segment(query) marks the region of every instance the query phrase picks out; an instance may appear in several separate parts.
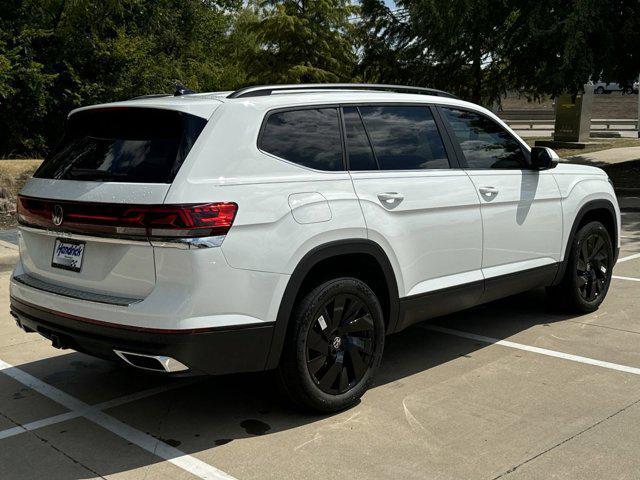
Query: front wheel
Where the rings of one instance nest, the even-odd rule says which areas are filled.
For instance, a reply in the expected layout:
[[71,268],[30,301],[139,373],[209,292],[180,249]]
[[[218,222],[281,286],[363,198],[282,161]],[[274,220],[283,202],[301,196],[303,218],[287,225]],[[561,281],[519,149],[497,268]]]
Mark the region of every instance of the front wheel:
[[597,310],[608,292],[612,274],[614,255],[610,235],[602,223],[595,221],[584,225],[576,234],[573,240],[567,261],[567,267],[560,285],[551,288],[552,295],[571,310],[584,313],[588,313]]
[[353,406],[367,390],[380,363],[384,345],[385,328],[381,306],[374,292],[363,282],[354,278],[345,277],[324,282],[306,295],[298,304],[292,317],[278,370],[278,378],[283,390],[292,401],[304,408],[320,412],[334,412]]

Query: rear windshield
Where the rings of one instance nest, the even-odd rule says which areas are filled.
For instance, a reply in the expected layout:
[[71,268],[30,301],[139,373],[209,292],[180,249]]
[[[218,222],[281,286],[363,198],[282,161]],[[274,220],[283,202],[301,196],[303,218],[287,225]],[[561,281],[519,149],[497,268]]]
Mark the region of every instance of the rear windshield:
[[154,183],[171,183],[206,123],[205,119],[181,112],[148,108],[109,108],[78,112],[69,118],[64,139],[33,175],[38,178],[109,182]]

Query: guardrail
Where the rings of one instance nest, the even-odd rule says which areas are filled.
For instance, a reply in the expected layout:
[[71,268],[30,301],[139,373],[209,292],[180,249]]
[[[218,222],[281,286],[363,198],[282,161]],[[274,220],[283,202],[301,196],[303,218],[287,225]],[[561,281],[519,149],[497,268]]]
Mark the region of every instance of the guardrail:
[[[632,119],[591,119],[591,130],[610,130],[612,125],[625,127],[629,126],[632,128],[616,128],[616,130],[632,130],[639,129],[638,120]],[[553,129],[554,123],[554,119],[548,120],[535,119],[527,120],[512,120],[506,119],[505,122],[506,123],[513,128],[518,127],[522,130],[522,126],[527,126],[532,130],[540,129],[541,130],[549,130],[549,128],[540,128],[540,126],[551,126]],[[601,126],[601,128],[594,128],[597,126]]]

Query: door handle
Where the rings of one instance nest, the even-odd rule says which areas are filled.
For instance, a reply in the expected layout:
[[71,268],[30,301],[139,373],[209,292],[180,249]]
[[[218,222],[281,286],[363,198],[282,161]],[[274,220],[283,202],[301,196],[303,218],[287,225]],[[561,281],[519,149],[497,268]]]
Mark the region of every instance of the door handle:
[[496,188],[492,186],[485,186],[479,188],[480,193],[484,196],[491,198],[498,194],[499,190]]
[[399,205],[403,200],[404,196],[396,192],[386,192],[380,193],[377,196],[382,205],[386,208],[392,209]]

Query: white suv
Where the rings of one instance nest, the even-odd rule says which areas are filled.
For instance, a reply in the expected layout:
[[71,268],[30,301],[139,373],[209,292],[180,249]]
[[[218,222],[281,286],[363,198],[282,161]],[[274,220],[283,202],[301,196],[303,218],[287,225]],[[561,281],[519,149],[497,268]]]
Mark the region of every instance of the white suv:
[[144,369],[181,374],[218,374],[246,371],[275,370],[285,392],[297,403],[322,412],[349,407],[366,391],[381,360],[385,336],[417,322],[544,285],[574,310],[594,311],[605,298],[619,248],[620,214],[612,186],[602,169],[560,163],[551,149],[530,148],[497,117],[485,109],[436,90],[374,85],[302,85],[245,88],[234,92],[157,96],[77,109],[70,114],[64,138],[23,189],[19,198],[20,259],[11,279],[11,310],[20,327],[48,337],[56,347],[69,348]]

